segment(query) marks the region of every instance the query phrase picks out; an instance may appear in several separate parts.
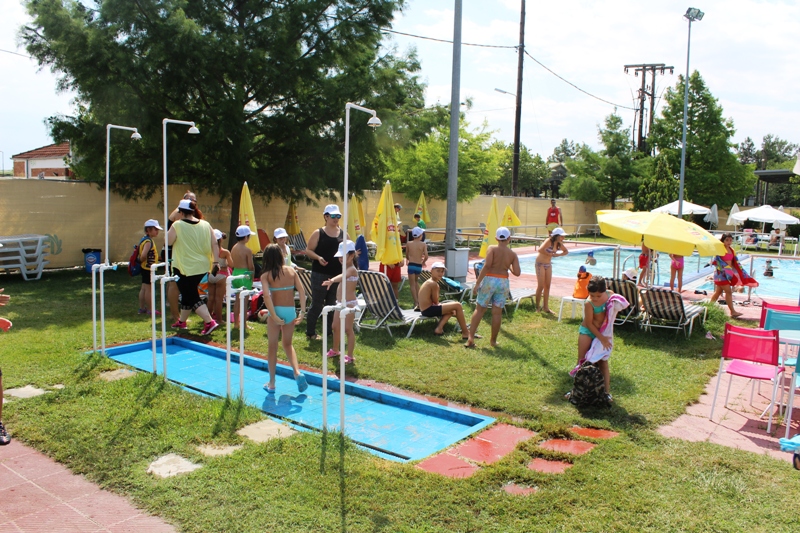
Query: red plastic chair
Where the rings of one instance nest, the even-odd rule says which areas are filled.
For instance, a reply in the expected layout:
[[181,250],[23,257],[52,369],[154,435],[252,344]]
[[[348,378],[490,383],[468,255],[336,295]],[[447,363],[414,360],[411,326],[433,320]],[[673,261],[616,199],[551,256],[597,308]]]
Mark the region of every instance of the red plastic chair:
[[765,301],[762,302],[762,310],[760,319],[759,328],[764,328],[767,316],[770,310],[777,312],[788,314],[800,314],[800,306],[786,305],[776,304]]
[[[725,333],[719,371],[710,417],[713,421],[714,409],[726,359],[733,359],[724,372],[733,376],[739,376],[754,380],[769,381],[773,383],[771,402],[763,414],[770,412],[767,433],[771,432],[772,413],[775,403],[779,379],[785,369],[778,364],[779,350],[779,335],[777,330],[768,330],[739,327],[726,322]],[[729,381],[725,404],[727,409],[732,376]],[[751,391],[751,406],[753,398]]]

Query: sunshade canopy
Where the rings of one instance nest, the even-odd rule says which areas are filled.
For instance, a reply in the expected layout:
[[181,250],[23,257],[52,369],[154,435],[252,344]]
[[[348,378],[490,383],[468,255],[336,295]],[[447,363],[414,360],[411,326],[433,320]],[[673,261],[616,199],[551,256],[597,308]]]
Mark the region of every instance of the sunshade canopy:
[[768,205],[763,205],[752,209],[731,214],[729,219],[738,225],[746,220],[757,222],[788,225],[789,224],[796,224],[800,223],[800,219]]
[[633,244],[644,244],[651,249],[667,253],[685,256],[691,255],[695,249],[704,256],[724,255],[726,250],[723,244],[709,232],[695,224],[665,213],[635,212],[620,210],[602,210],[597,212],[598,223],[603,234]]
[[[682,215],[701,214],[705,215],[709,213],[710,209],[706,207],[683,200]],[[679,201],[675,201],[671,203],[652,210],[650,212],[657,212],[666,213],[677,216],[678,214],[678,207]]]

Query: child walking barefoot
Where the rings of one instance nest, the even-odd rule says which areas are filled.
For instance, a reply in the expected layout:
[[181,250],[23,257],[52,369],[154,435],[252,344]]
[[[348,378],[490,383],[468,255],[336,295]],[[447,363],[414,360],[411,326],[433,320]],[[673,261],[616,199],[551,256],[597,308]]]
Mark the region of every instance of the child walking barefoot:
[[[269,312],[269,316],[267,322],[269,381],[264,387],[268,394],[275,394],[275,386],[278,343],[279,335],[286,356],[292,367],[299,392],[304,392],[308,387],[305,376],[299,371],[296,354],[292,342],[295,327],[303,320],[306,299],[304,289],[294,269],[285,265],[283,253],[278,245],[272,243],[264,250],[264,272],[261,277],[265,304]],[[295,312],[294,290],[298,292],[301,309],[298,316]]]
[[[151,280],[151,266],[156,262],[156,250],[154,239],[162,228],[155,219],[150,219],[145,222],[144,228],[145,236],[139,244],[139,261],[141,265],[141,286],[139,296],[139,314],[150,314],[152,310],[150,309],[152,293]],[[157,310],[156,314],[161,314]]]
[[[339,258],[340,263],[346,261],[346,293],[344,301],[347,308],[355,308],[357,304],[356,287],[358,280],[358,271],[355,265],[356,250],[354,241],[349,240],[345,243],[341,243],[337,252],[334,256]],[[348,313],[345,318],[345,331],[347,338],[347,353],[345,357],[345,363],[354,363],[354,351],[356,339],[354,329],[355,313]],[[335,357],[341,355],[337,349],[340,345],[341,326],[340,321],[340,311],[337,310],[334,315],[333,324],[333,346],[327,353],[327,357]],[[342,303],[342,274],[321,283],[326,288],[335,283],[340,283],[337,294],[337,303]]]
[[[611,294],[607,289],[605,280],[601,275],[591,279],[588,284],[589,297],[585,304],[583,324],[579,327],[578,352],[578,365],[575,370],[582,364],[595,338],[599,340],[603,348],[609,351],[612,347],[611,338],[601,334],[600,329],[606,319],[608,299]],[[607,357],[596,362],[603,375],[605,390],[608,401],[612,401],[610,390],[610,375]]]

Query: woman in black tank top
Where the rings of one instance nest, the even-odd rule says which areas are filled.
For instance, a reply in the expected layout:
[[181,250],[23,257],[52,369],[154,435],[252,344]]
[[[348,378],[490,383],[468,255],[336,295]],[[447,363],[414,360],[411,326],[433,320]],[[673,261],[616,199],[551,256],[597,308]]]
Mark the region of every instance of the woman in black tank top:
[[318,243],[314,251],[328,263],[324,266],[317,261],[312,261],[312,271],[330,276],[335,276],[341,273],[342,268],[340,263],[336,261],[334,257],[343,238],[343,231],[340,229],[337,237],[330,237],[325,231],[325,227],[319,229],[319,238]]

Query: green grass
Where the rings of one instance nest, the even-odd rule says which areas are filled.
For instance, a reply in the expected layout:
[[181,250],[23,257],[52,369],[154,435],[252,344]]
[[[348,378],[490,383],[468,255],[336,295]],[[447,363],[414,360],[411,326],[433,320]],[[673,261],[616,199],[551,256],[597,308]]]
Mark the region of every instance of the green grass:
[[[571,385],[567,373],[576,360],[577,321],[561,321],[532,312],[526,303],[505,321],[499,349],[464,349],[449,325],[445,337],[432,336],[433,324],[419,325],[411,339],[365,330],[358,337],[354,375],[504,413],[503,420],[537,431],[537,436],[500,461],[465,480],[452,480],[377,458],[333,434],[302,433],[290,438],[258,445],[236,435],[235,430],[264,417],[258,410],[237,402],[198,397],[149,374],[110,383],[95,379],[99,372],[119,367],[115,362],[88,353],[92,346],[90,277],[82,271],[46,273],[41,281],[24,283],[11,276],[0,278],[12,300],[2,313],[15,323],[10,333],[0,336],[0,359],[6,388],[31,384],[48,389],[59,382],[66,387],[36,398],[6,402],[3,416],[14,437],[36,447],[77,472],[188,531],[342,531],[367,532],[490,531],[784,531],[799,519],[793,503],[800,495],[796,474],[786,462],[705,443],[692,443],[660,437],[654,430],[683,413],[687,404],[695,402],[717,366],[720,342],[705,339],[700,327],[689,341],[671,332],[646,333],[627,327],[618,328],[611,367],[615,406],[606,410],[578,410],[561,398]],[[108,344],[149,339],[149,319],[136,314],[138,283],[124,273],[108,273],[106,287]],[[568,436],[573,424],[617,430],[622,436],[600,443],[591,453],[577,459],[540,449],[535,444],[552,436]],[[173,451],[205,466],[191,474],[161,480],[144,473],[151,460]],[[552,476],[527,470],[526,463],[538,455],[576,463],[564,475]],[[300,333],[294,343],[302,364],[319,367],[320,343],[307,343]],[[198,454],[196,444],[244,444],[244,448],[228,457],[210,458]],[[268,346],[262,325],[248,333],[246,349],[263,354]],[[509,481],[539,488],[531,497],[512,497],[500,490]],[[707,327],[719,337],[726,318],[718,309],[710,309]],[[224,330],[213,333],[214,341],[224,344]],[[200,320],[194,317],[190,332],[199,332]],[[406,288],[400,298],[406,306],[411,300]]]

